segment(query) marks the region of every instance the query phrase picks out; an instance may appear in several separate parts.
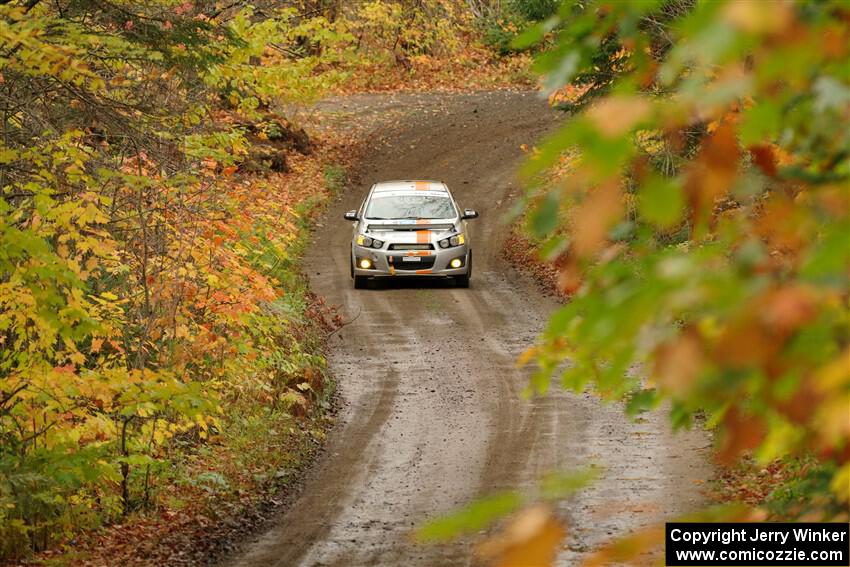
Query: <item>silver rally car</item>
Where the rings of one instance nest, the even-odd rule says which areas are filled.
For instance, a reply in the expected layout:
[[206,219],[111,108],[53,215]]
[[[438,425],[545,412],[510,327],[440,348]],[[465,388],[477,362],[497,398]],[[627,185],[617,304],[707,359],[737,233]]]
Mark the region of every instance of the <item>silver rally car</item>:
[[459,287],[468,287],[472,271],[472,253],[466,229],[466,220],[478,217],[478,213],[470,209],[460,210],[446,185],[442,182],[405,180],[381,182],[373,185],[359,210],[345,212],[345,219],[354,222],[354,232],[351,248],[351,272],[355,288],[365,288],[368,279],[378,277],[452,277]]

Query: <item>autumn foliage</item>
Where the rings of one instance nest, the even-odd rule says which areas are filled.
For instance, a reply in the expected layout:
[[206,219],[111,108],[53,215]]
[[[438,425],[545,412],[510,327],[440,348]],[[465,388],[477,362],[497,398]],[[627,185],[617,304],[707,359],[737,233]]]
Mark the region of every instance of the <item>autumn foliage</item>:
[[341,184],[344,174],[330,162],[344,159],[285,118],[281,104],[308,103],[327,91],[384,86],[361,77],[388,77],[412,84],[418,73],[481,65],[487,58],[462,2],[333,2],[250,3],[196,2],[5,1],[0,6],[0,99],[3,133],[0,155],[0,559],[22,557],[83,530],[163,506],[181,507],[185,499],[226,492],[233,482],[245,487],[271,482],[286,453],[264,451],[284,439],[319,438],[309,421],[329,393],[321,337],[334,323],[333,313],[308,293],[296,267],[310,213]]
[[[558,287],[565,303],[551,318],[539,342],[520,357],[519,364],[536,363],[528,393],[543,394],[554,384],[580,392],[591,390],[634,416],[649,410],[667,411],[673,427],[703,427],[713,432],[722,505],[695,512],[682,521],[847,521],[850,516],[850,201],[850,12],[843,2],[759,2],[754,0],[611,2],[564,1],[555,15],[526,30],[514,41],[514,47],[544,46],[535,63],[549,101],[570,113],[559,130],[530,153],[524,172],[530,188],[505,254],[515,261],[533,264],[540,279]],[[571,527],[550,522],[543,497],[531,495],[529,506],[514,505],[497,513],[471,505],[465,512],[474,516],[446,538],[509,514],[513,517],[481,550],[498,565],[552,564]],[[587,556],[585,565],[644,563],[664,544],[664,527],[657,524],[616,539]],[[444,523],[439,519],[422,530],[423,540]]]
[[850,351],[848,347],[848,273],[850,269],[850,157],[850,13],[842,2],[773,2],[768,9],[758,1],[732,0],[725,2],[566,3],[552,20],[528,33],[522,41],[550,40],[554,46],[537,61],[550,93],[576,112],[531,158],[526,173],[543,177],[529,196],[528,226],[542,252],[559,266],[561,290],[571,298],[551,319],[540,344],[527,354],[539,364],[532,385],[545,392],[552,379],[579,392],[589,387],[608,399],[623,400],[632,415],[665,403],[673,425],[690,427],[699,413],[715,434],[718,461],[729,465],[750,457],[763,464],[785,462],[809,475],[805,480],[777,474],[780,481],[760,504],[776,518],[847,521],[850,496]]
[[[287,13],[249,29],[250,10],[218,15],[190,3],[167,6],[27,3],[2,5],[2,86],[4,142],[0,151],[0,228],[3,242],[0,264],[0,556],[13,556],[45,547],[63,535],[156,504],[158,493],[179,475],[180,449],[217,436],[254,414],[283,416],[321,394],[305,376],[321,372],[324,362],[302,336],[306,297],[287,277],[300,222],[299,203],[322,196],[294,193],[280,178],[231,177],[248,162],[250,145],[245,131],[211,113],[223,98],[229,111],[258,122],[257,109],[281,93],[307,96],[317,83],[284,84],[285,73],[310,72],[312,63],[278,58],[267,48],[272,39],[297,27]],[[266,56],[276,81],[261,75],[249,60]],[[282,128],[293,134],[288,124],[271,121],[267,128]]]

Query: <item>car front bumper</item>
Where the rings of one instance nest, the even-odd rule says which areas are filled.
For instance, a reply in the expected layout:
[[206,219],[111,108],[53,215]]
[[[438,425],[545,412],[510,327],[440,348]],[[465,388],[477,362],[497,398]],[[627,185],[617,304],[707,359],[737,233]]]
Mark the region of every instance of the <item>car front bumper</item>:
[[[469,246],[466,244],[452,248],[420,251],[411,251],[368,248],[354,244],[352,248],[352,255],[354,259],[354,275],[359,276],[386,277],[403,277],[407,276],[432,277],[462,276],[468,273],[470,254]],[[364,258],[371,260],[373,268],[368,269],[360,268],[360,260]],[[456,268],[451,268],[449,264],[452,260],[459,257],[463,262],[463,266]],[[413,258],[418,258],[418,260],[409,260]]]

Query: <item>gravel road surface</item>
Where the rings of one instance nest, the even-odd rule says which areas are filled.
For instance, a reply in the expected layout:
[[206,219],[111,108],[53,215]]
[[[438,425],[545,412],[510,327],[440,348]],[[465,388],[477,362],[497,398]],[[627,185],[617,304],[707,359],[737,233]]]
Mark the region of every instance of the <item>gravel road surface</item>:
[[[324,101],[318,108],[326,123],[360,128],[370,143],[351,184],[317,227],[305,262],[312,288],[354,321],[331,338],[330,368],[339,383],[342,409],[325,451],[305,478],[303,490],[267,532],[244,544],[244,554],[231,558],[230,566],[418,566],[475,565],[472,540],[464,539],[449,545],[419,546],[410,540],[410,531],[422,522],[499,489],[533,487],[545,471],[573,469],[595,463],[604,467],[604,475],[592,487],[559,505],[557,512],[570,527],[558,564],[571,565],[610,536],[693,509],[701,503],[700,484],[712,474],[706,458],[710,441],[703,431],[672,434],[662,413],[645,414],[636,422],[627,421],[618,405],[605,405],[592,396],[553,390],[546,398],[522,399],[529,373],[515,367],[517,356],[532,343],[557,303],[499,256],[506,229],[500,219],[521,191],[515,172],[523,157],[520,144],[534,145],[560,118],[533,93],[503,91],[472,94],[361,95]],[[398,281],[369,290],[354,290],[349,274],[350,225],[341,218],[344,211],[356,208],[372,183],[383,179],[439,179],[449,184],[462,207],[476,208],[482,216],[469,224],[475,259],[471,289],[457,289],[447,283]]]

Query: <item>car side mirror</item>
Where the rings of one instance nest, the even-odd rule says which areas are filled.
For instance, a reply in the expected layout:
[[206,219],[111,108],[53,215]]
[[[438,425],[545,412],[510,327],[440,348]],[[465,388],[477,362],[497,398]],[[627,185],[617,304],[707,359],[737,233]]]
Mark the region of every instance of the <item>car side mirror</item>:
[[350,211],[349,211],[344,214],[344,218],[349,221],[355,221],[359,220],[359,218],[356,210],[352,210]]
[[478,218],[479,214],[478,212],[472,209],[464,209],[463,214],[461,218],[464,220],[473,219]]

